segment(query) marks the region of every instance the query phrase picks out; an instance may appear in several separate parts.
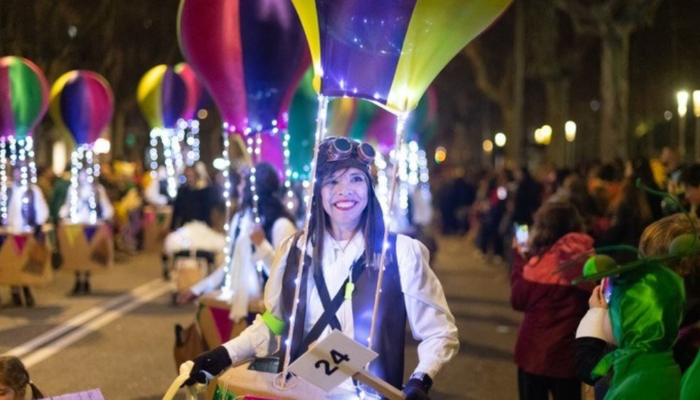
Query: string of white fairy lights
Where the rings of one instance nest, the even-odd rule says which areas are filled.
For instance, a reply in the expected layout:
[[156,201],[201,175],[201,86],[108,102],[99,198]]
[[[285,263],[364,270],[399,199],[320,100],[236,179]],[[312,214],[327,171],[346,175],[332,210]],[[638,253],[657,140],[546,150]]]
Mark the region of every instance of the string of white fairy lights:
[[231,163],[230,160],[230,134],[234,133],[236,128],[234,126],[224,122],[222,136],[223,146],[222,155],[224,162],[224,167],[222,173],[224,184],[223,194],[225,206],[225,220],[224,227],[226,242],[224,249],[224,284],[222,288],[223,293],[227,295],[231,295],[231,278],[230,273],[232,258],[231,250],[232,240],[230,234],[231,228],[230,224],[231,214],[231,194],[232,184],[229,171]]
[[157,179],[158,157],[158,148],[157,150],[158,142],[158,129],[151,129],[149,137],[150,137],[149,144],[149,156],[150,160],[149,165],[151,172],[151,179]]
[[328,97],[320,94],[318,98],[319,104],[317,119],[317,125],[315,135],[315,143],[311,166],[310,180],[308,198],[305,214],[304,224],[302,238],[302,246],[297,263],[296,277],[294,281],[294,300],[288,325],[288,335],[285,343],[286,351],[284,363],[282,371],[276,378],[274,383],[277,388],[282,389],[286,389],[286,379],[290,362],[291,354],[291,346],[295,329],[296,315],[299,303],[300,291],[300,283],[303,271],[303,265],[307,249],[308,241],[309,237],[308,233],[311,214],[311,205],[313,201],[314,191],[313,189],[316,182],[316,173],[318,154],[318,147],[322,140],[325,136],[328,105]]
[[[396,193],[399,163],[395,162],[392,177],[390,195],[388,201],[388,217],[385,217],[385,225],[384,236],[382,242],[382,250],[379,263],[379,271],[377,281],[377,287],[375,295],[374,305],[371,322],[370,333],[368,339],[368,346],[370,350],[373,348],[373,340],[376,327],[376,321],[378,313],[383,280],[385,270],[386,254],[390,246],[388,241],[389,233],[389,229],[393,216],[393,206]],[[408,113],[402,113],[397,116],[395,139],[395,144],[394,149],[401,149],[404,138],[404,134]]]
[[8,188],[7,165],[7,142],[4,138],[0,142],[0,212],[0,217],[2,225],[5,225],[7,223],[8,213]]
[[200,145],[199,132],[200,122],[194,119],[187,122],[188,133],[186,139],[186,143],[188,147],[188,151],[186,157],[186,162],[189,167],[200,160]]

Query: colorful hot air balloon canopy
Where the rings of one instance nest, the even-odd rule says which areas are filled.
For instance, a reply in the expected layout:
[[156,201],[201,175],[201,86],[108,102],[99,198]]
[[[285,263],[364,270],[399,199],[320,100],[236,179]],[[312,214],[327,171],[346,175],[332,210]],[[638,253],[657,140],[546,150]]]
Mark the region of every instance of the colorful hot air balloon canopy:
[[303,30],[294,9],[288,0],[231,0],[214,2],[207,0],[183,0],[180,7],[179,24],[179,37],[182,53],[216,103],[226,127],[231,133],[270,132],[286,128],[287,111],[298,82],[309,63],[308,51]]
[[187,121],[194,119],[200,99],[202,96],[202,88],[192,68],[186,63],[182,62],[175,65],[174,70],[178,75],[184,81],[186,89],[186,100],[183,112],[183,118]]
[[158,128],[175,129],[179,120],[188,118],[187,112],[194,113],[194,106],[188,96],[188,88],[184,79],[173,68],[166,65],[159,65],[147,71],[140,81],[137,90],[137,98],[139,106],[145,118],[153,129]]
[[318,93],[332,97],[345,96],[364,98],[376,102],[395,114],[403,113],[413,110],[429,85],[442,68],[469,42],[496,20],[512,0],[363,0],[336,1],[326,0],[291,0],[298,12],[308,39],[315,73],[314,86]]
[[100,75],[92,71],[80,70],[75,70],[62,75],[53,85],[51,91],[50,113],[57,126],[62,130],[70,134],[78,145],[92,144],[99,138],[102,132],[108,125],[112,117],[114,101],[111,89],[107,81]]
[[32,134],[34,129],[46,113],[49,100],[49,93],[47,81],[41,70],[32,62],[24,58],[12,56],[0,57],[0,138],[6,138],[12,136],[20,140],[27,136]]

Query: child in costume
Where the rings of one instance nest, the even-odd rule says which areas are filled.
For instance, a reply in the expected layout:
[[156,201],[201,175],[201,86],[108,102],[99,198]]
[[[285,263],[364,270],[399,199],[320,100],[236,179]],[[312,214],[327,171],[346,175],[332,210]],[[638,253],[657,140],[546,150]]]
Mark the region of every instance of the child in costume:
[[[672,347],[677,338],[685,307],[685,292],[682,278],[656,259],[639,263],[638,268],[621,273],[613,279],[608,304],[601,286],[596,287],[589,301],[591,308],[579,325],[577,333],[577,369],[585,383],[593,384],[612,369],[613,373],[612,381],[605,400],[637,399],[656,400],[676,399],[680,397],[681,371],[673,357]],[[603,357],[607,343],[618,344],[618,348]],[[616,268],[608,274],[619,273]],[[601,277],[595,273],[592,277]]]
[[[6,356],[0,358],[0,399],[7,400],[42,399],[46,397],[42,393],[30,379],[29,374],[22,362],[16,357]],[[31,397],[27,396],[27,389],[31,389]]]

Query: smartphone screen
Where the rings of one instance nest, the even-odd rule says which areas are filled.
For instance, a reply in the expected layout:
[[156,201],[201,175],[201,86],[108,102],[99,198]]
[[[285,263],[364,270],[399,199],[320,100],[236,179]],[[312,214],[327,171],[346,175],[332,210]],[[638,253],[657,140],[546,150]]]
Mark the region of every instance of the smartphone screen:
[[515,223],[514,226],[515,236],[517,241],[519,245],[523,251],[527,251],[528,242],[529,238],[529,226],[525,224],[519,224]]
[[609,304],[612,293],[612,283],[610,277],[607,277],[602,279],[601,284],[601,291],[606,302],[607,303]]

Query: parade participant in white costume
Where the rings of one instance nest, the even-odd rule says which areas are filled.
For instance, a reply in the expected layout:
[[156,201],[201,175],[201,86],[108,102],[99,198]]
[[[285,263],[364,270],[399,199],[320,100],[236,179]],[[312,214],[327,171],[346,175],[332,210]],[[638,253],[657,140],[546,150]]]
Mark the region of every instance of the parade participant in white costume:
[[[40,188],[29,181],[26,188],[22,188],[22,167],[18,164],[13,169],[12,181],[8,191],[8,213],[7,222],[5,228],[7,233],[14,234],[30,233],[39,228],[46,222],[49,216],[49,211],[47,203]],[[21,288],[24,295],[24,304],[28,307],[32,307],[36,304],[29,287],[25,286]],[[13,286],[11,289],[11,296],[13,305],[22,306],[22,299],[19,286]]]
[[[229,272],[228,288],[232,293],[230,318],[234,321],[239,321],[248,316],[248,307],[250,300],[262,297],[262,287],[259,273],[256,268],[259,264],[268,275],[275,249],[279,247],[283,241],[295,233],[296,229],[292,217],[283,205],[280,196],[280,182],[275,168],[269,163],[261,163],[256,166],[254,177],[256,194],[259,198],[257,205],[260,224],[255,224],[253,212],[253,195],[249,187],[249,176],[242,176],[237,186],[239,197],[242,201],[240,210],[232,217],[230,224],[231,250],[232,257]],[[187,291],[178,295],[178,302],[183,303],[189,302],[202,295],[220,289],[227,284],[224,264],[206,278]]]
[[[60,219],[69,224],[94,224],[112,219],[114,215],[114,209],[107,195],[105,188],[95,180],[93,183],[88,182],[88,178],[87,174],[84,170],[79,172],[78,177],[78,186],[75,192],[69,187],[65,202],[59,212]],[[89,294],[91,290],[90,283],[90,272],[85,272],[75,271],[75,284],[71,294],[77,295],[80,294]]]
[[[278,251],[265,292],[266,312],[238,337],[213,350],[196,357],[188,384],[206,381],[206,373],[218,375],[233,364],[258,356],[267,356],[281,345],[280,355],[285,356],[287,339],[291,336],[291,361],[304,353],[312,343],[329,335],[334,328],[340,330],[360,343],[367,345],[372,318],[380,257],[385,226],[381,207],[374,191],[374,184],[370,172],[375,150],[368,144],[332,137],[323,141],[318,150],[318,164],[309,228],[309,241],[301,282],[299,301],[293,334],[289,335],[287,324],[292,316],[298,259],[304,235],[295,235]],[[388,251],[372,349],[380,355],[370,366],[372,373],[394,386],[403,389],[409,400],[425,400],[433,379],[447,362],[458,352],[459,344],[454,318],[449,310],[441,284],[429,266],[428,251],[420,242],[401,235],[390,235]],[[405,331],[407,321],[415,338],[421,342],[418,347],[419,363],[407,384],[403,386]],[[356,393],[353,383],[349,380],[329,394]],[[340,300],[339,308],[333,307],[331,298]]]

